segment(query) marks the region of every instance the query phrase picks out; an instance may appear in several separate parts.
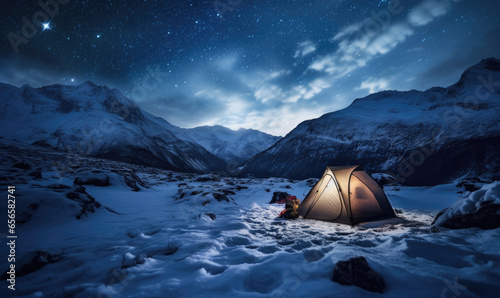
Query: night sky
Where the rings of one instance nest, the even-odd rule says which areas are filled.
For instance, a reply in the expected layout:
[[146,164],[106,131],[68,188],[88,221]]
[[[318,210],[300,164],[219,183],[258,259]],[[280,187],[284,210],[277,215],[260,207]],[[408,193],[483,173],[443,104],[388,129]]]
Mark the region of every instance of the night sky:
[[[36,1],[1,0],[2,41],[0,52],[0,81],[18,86],[29,84],[35,87],[51,84],[80,84],[87,80],[117,88],[147,111],[181,127],[219,124],[235,129],[242,127],[258,129],[276,135],[284,135],[302,121],[348,106],[356,98],[385,89],[404,90],[414,89],[423,90],[433,86],[446,86],[456,82],[465,68],[487,57],[500,57],[500,1],[467,0],[365,1],[329,0],[304,1],[282,0],[159,1],[145,0],[75,1],[61,0],[58,9],[49,16]],[[26,25],[24,21],[31,22],[38,16],[37,28]]]

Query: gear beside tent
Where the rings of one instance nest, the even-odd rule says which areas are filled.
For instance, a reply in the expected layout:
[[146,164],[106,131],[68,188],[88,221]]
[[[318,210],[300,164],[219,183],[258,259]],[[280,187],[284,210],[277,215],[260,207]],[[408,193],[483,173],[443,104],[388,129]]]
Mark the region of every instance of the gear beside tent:
[[304,218],[322,220],[354,225],[364,222],[389,218],[396,217],[395,213],[381,186],[364,171],[362,166],[352,166],[336,167],[328,166],[321,178],[304,199],[297,210]]

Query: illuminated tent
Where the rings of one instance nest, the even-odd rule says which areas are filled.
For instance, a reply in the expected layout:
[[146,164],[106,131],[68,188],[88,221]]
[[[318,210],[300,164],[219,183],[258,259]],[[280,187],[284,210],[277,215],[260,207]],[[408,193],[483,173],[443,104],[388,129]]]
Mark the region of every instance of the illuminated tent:
[[334,167],[328,166],[325,171],[322,177],[306,196],[297,211],[305,218],[322,220],[354,225],[363,222],[395,217],[396,216],[381,186],[366,173],[361,166],[354,166]]

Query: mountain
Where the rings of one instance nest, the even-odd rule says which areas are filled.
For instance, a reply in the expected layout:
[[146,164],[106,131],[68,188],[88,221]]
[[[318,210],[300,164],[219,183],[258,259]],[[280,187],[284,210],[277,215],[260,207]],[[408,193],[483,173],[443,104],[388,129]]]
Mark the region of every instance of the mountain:
[[384,91],[356,100],[348,107],[342,110],[326,114],[319,118],[302,122],[286,136],[273,146],[242,165],[240,175],[264,177],[272,176],[299,179],[320,176],[326,165],[342,165],[363,164],[372,172],[389,172],[398,178],[400,182],[409,185],[436,185],[464,176],[499,178],[500,164],[500,59],[488,58],[466,70],[457,83],[447,88],[435,87],[425,91]]
[[230,129],[219,125],[214,126],[203,126],[190,129],[184,129],[183,131],[199,144],[216,156],[224,160],[231,168],[240,164],[247,160],[256,154],[261,152],[272,146],[282,138],[274,136],[252,129],[240,129],[236,131]]
[[63,151],[96,157],[152,166],[176,171],[195,172],[217,171],[225,169],[225,163],[195,142],[179,128],[162,119],[147,113],[117,90],[102,86],[98,86],[92,82],[88,81],[77,86],[54,85],[36,88],[25,85],[19,88],[5,84],[0,84],[0,123],[2,130],[0,135],[4,138],[49,147]]

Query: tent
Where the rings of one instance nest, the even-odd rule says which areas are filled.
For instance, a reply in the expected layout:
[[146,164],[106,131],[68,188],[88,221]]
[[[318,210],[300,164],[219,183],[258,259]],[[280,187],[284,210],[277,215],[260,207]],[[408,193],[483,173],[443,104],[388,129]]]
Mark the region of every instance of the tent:
[[354,225],[363,222],[394,217],[396,216],[381,186],[364,171],[362,166],[354,166],[334,167],[328,166],[321,178],[306,196],[297,211],[305,218],[312,219],[316,219]]

